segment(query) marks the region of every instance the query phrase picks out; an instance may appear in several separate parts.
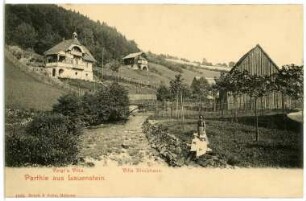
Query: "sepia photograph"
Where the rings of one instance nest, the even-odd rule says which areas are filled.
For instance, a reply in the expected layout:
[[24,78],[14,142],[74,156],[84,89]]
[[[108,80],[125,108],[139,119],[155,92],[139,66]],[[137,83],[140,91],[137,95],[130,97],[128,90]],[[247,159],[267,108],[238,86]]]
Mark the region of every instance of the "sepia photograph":
[[272,5],[188,4],[180,5],[158,4],[4,4],[4,100],[5,125],[4,144],[5,197],[18,198],[117,197],[290,197],[298,198],[303,196],[303,92],[304,88],[303,59],[303,5],[293,4]]

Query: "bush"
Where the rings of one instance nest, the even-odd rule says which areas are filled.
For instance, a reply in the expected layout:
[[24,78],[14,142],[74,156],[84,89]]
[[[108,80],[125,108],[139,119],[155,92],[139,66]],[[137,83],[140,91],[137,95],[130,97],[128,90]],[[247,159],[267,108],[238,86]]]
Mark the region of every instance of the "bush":
[[53,111],[57,113],[60,113],[66,116],[74,117],[79,115],[81,111],[81,101],[79,97],[77,95],[73,94],[62,95],[58,100],[58,104],[57,102],[54,106],[53,104]]
[[24,129],[18,129],[18,132],[12,132],[7,134],[5,139],[6,151],[6,166],[20,166],[29,164],[48,165],[65,165],[76,161],[78,152],[77,142],[81,131],[80,127],[77,123],[72,123],[70,119],[60,114],[51,113],[47,113],[36,116],[30,124]]
[[167,86],[163,85],[162,85],[157,89],[156,96],[158,101],[166,101],[171,99],[171,94],[170,90]]
[[59,98],[58,103],[53,106],[53,111],[59,113],[69,117],[72,121],[82,121],[86,125],[97,125],[106,122],[112,122],[126,119],[128,115],[129,109],[129,104],[128,93],[126,89],[117,83],[112,83],[111,85],[106,87],[102,87],[95,93],[87,93],[81,97],[77,97],[76,95],[65,95]]
[[114,83],[109,86],[101,88],[99,91],[94,94],[85,94],[82,99],[82,112],[83,110],[82,118],[87,124],[92,125],[97,125],[106,122],[110,122],[122,120],[127,118],[128,114],[129,105],[128,92],[121,86],[117,83]]
[[9,46],[8,48],[11,53],[18,59],[22,58],[23,56],[23,51],[20,47],[16,46]]

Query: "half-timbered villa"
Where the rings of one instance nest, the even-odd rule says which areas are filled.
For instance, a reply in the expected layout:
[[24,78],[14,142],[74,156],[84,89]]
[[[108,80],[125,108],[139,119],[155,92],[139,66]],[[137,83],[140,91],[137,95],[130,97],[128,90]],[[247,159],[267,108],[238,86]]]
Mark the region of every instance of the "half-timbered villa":
[[[239,60],[232,68],[229,73],[233,72],[236,69],[240,71],[246,70],[252,75],[257,75],[272,76],[278,72],[279,68],[266,52],[263,49],[260,45],[257,45],[249,51],[242,57]],[[271,93],[257,100],[259,108],[266,109],[276,109],[282,107],[282,94],[278,92],[271,92]],[[237,97],[238,108],[243,109],[251,109],[254,107],[253,102],[247,94],[244,94]],[[225,98],[227,99],[227,105],[228,109],[233,109],[231,108],[236,107],[234,103],[234,98],[231,94],[227,93]],[[285,99],[285,104],[290,105],[290,98]]]
[[77,38],[77,33],[73,32],[73,39],[65,40],[61,42],[45,52],[44,53],[46,60],[46,69],[48,73],[51,77],[61,78],[79,79],[93,81],[93,72],[92,65],[96,61],[87,48],[80,43]]

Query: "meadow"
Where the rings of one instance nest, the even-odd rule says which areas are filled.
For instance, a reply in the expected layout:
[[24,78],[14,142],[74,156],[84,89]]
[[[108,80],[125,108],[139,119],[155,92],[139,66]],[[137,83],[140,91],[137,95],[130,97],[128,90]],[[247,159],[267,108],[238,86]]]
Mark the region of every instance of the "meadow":
[[[104,68],[103,71],[104,75],[120,76],[129,79],[127,80],[135,81],[151,85],[157,88],[161,84],[169,85],[170,80],[174,79],[176,75],[181,73],[162,65],[153,63],[149,63],[149,71],[143,71],[130,69],[128,66],[121,66],[118,73],[112,71],[108,68]],[[189,85],[191,84],[193,79],[198,76],[202,76],[206,78],[212,78],[220,76],[220,72],[212,71],[204,69],[197,68],[190,66],[186,66],[185,68],[181,68],[183,77],[185,83]],[[96,68],[97,73],[101,73],[101,68]]]
[[55,87],[44,83],[39,81],[32,76],[22,71],[11,62],[5,57],[5,108],[25,109],[29,109],[41,111],[52,110],[52,105],[56,103],[58,98],[62,95],[66,93],[64,90]]
[[[240,124],[225,120],[206,120],[207,128],[207,135],[210,142],[209,146],[213,151],[214,154],[226,161],[229,165],[241,167],[271,167],[294,168],[303,168],[303,138],[302,125],[297,126],[296,122],[294,122],[286,118],[287,130],[284,129],[283,124],[283,120],[281,115],[271,115],[273,116],[262,117],[262,118],[273,122],[273,126],[267,126],[271,124],[261,124],[259,128],[259,141],[255,142],[255,127],[251,123],[252,116],[242,120],[240,118]],[[183,122],[174,120],[159,120],[162,127],[167,128],[168,132],[174,135],[185,143],[190,143],[193,136],[192,134],[197,131],[197,119],[188,119]],[[200,158],[197,163],[205,162],[205,157]]]

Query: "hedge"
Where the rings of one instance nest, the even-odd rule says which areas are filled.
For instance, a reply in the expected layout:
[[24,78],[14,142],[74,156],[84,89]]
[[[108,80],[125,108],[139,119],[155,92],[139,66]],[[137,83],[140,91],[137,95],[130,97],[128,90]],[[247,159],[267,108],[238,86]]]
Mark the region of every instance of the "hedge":
[[6,134],[5,142],[6,150],[5,154],[6,158],[6,166],[22,166],[31,164],[44,165],[53,165],[60,166],[73,163],[77,160],[78,149],[77,144],[81,131],[81,127],[76,122],[72,122],[69,118],[60,114],[52,113],[45,113],[37,116],[25,127]]

